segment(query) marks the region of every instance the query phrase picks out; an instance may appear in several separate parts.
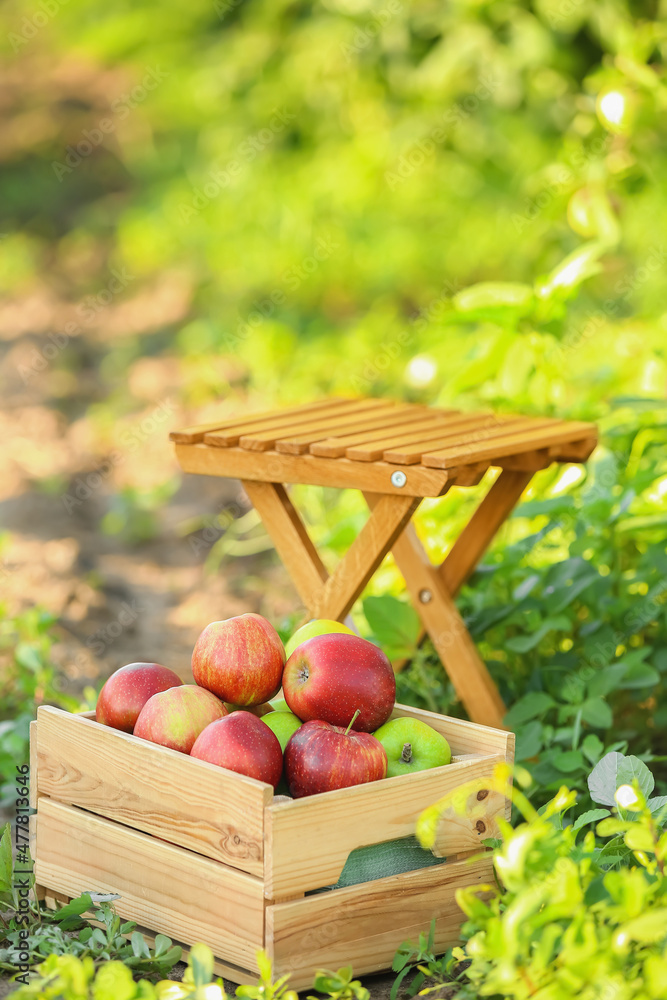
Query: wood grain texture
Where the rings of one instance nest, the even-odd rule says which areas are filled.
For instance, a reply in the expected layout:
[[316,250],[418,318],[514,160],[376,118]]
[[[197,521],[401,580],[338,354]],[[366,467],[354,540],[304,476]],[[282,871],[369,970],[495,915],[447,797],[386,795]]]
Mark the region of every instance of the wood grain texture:
[[406,495],[400,497],[384,495],[379,500],[366,523],[332,574],[319,592],[314,594],[307,605],[315,618],[326,618],[343,620],[379,565],[411,518],[419,503],[419,499]]
[[307,413],[323,409],[328,409],[346,401],[334,397],[304,405],[269,411],[262,414],[248,414],[244,416],[221,418],[216,421],[192,426],[188,428],[172,431],[169,436],[172,441],[179,443],[187,443],[191,444],[201,442],[206,434],[226,429],[230,430],[230,437],[234,437],[233,429],[249,425],[256,426],[269,423],[278,419],[288,420],[298,413]]
[[[374,433],[385,434],[392,428],[404,426],[417,419],[419,408],[394,403],[385,407],[379,407],[373,410],[370,415],[363,414],[363,419],[355,419],[351,417],[340,418],[338,426],[331,425],[327,433],[332,433],[334,440],[342,434],[357,433],[362,429],[364,434],[370,435]],[[326,436],[322,430],[311,428],[300,434],[287,438],[282,437],[276,441],[276,451],[294,454],[302,454],[309,450],[310,446],[324,440],[333,440]]]
[[400,455],[399,464],[410,464],[417,461],[424,450],[434,450],[435,445],[428,449],[428,444],[438,440],[457,442],[470,436],[482,434],[486,429],[493,430],[513,423],[522,418],[501,417],[490,414],[458,414],[454,417],[441,419],[431,418],[430,422],[425,422],[418,434],[412,426],[403,433],[379,439],[367,445],[363,443],[347,449],[346,457],[360,461],[370,461],[381,460],[385,452],[390,452]]
[[422,464],[428,467],[446,469],[454,466],[484,459],[499,459],[539,448],[578,440],[595,433],[595,426],[587,423],[552,421],[542,423],[539,421],[530,428],[513,434],[510,427],[506,436],[488,442],[469,440],[440,449],[426,452],[422,455]]
[[[265,887],[267,898],[277,900],[289,895],[334,884],[338,880],[350,852],[357,848],[413,835],[417,819],[423,810],[467,781],[491,778],[495,765],[506,758],[498,753],[416,773],[405,775],[270,806],[267,810],[267,849]],[[491,794],[481,802],[475,814],[458,815],[450,811],[439,825],[435,852],[441,856],[477,848],[486,837],[499,835],[494,818],[504,814],[504,798]]]
[[471,754],[475,756],[500,754],[510,763],[514,760],[515,734],[501,728],[493,728],[473,722],[454,718],[397,703],[391,717],[410,717],[423,721],[445,736],[453,753],[462,759]]
[[38,709],[37,734],[37,774],[35,778],[39,794],[79,806],[223,862],[243,871],[259,875],[263,874],[264,807],[273,798],[270,786],[58,709],[43,706]]
[[[413,525],[409,525],[393,545],[392,552],[422,621],[469,716],[475,721],[492,727],[501,728],[506,710],[498,691],[470,636],[449,592],[445,587],[435,567],[431,564],[418,539]],[[431,598],[423,602],[421,596],[425,591]]]
[[494,537],[517,503],[532,477],[530,472],[503,470],[494,482],[453,545],[438,571],[440,578],[451,595],[455,596],[477,565]]
[[[377,457],[389,462],[408,465],[420,462],[422,454],[426,451],[433,451],[441,447],[446,447],[450,444],[455,444],[462,440],[469,441],[489,441],[507,434],[511,427],[513,433],[529,426],[531,422],[525,418],[503,418],[491,416],[466,427],[446,428],[439,434],[434,432],[401,444],[396,442]],[[349,458],[356,457],[348,451]]]
[[273,448],[277,441],[293,435],[299,435],[317,429],[321,431],[323,437],[328,435],[329,431],[341,426],[347,426],[355,420],[362,426],[365,415],[377,412],[387,412],[394,404],[385,402],[379,399],[367,399],[347,403],[344,407],[338,407],[329,413],[302,414],[278,427],[258,430],[243,434],[239,437],[239,443],[242,448],[258,451],[265,451]]
[[328,577],[328,573],[317,552],[298,513],[294,507],[284,487],[278,483],[266,483],[243,480],[243,487],[260,517],[296,587],[298,593],[305,606],[309,608],[314,594],[320,593]]
[[202,444],[177,444],[175,446],[177,459],[185,472],[233,478],[286,483],[298,483],[373,491],[397,496],[432,497],[443,495],[449,487],[449,477],[445,471],[414,466],[407,471],[407,480],[403,487],[395,487],[391,482],[392,472],[405,472],[403,467],[386,463],[359,463],[344,459],[321,458],[308,454],[294,456],[273,451],[258,453],[234,447],[226,448],[215,448]]
[[381,971],[390,966],[398,946],[406,939],[417,940],[420,932],[426,931],[435,917],[435,951],[440,953],[459,941],[463,916],[455,901],[456,889],[471,885],[488,886],[494,883],[491,858],[489,854],[476,862],[460,861],[402,874],[292,902],[278,903],[266,908],[267,946],[277,974],[292,973],[291,985],[298,990],[310,984],[313,967],[337,968],[351,963],[355,976]]
[[257,971],[255,950],[262,946],[264,934],[264,905],[261,880],[124,826],[42,796],[38,803],[37,846],[37,878],[40,884],[74,897],[88,890],[120,893],[121,897],[115,904],[118,913],[156,931],[182,940],[189,945],[204,940],[215,953],[249,970]]
[[[310,452],[321,457],[335,458],[344,456],[346,448],[366,442],[370,442],[386,436],[386,428],[389,424],[372,429],[370,420],[363,430],[359,430],[343,435],[339,433],[329,438],[315,442],[310,446]],[[408,429],[413,429],[431,425],[434,420],[441,421],[448,415],[456,415],[458,411],[448,410],[434,411],[424,406],[412,406],[402,408],[392,420],[392,426],[397,426],[397,433],[406,433]]]

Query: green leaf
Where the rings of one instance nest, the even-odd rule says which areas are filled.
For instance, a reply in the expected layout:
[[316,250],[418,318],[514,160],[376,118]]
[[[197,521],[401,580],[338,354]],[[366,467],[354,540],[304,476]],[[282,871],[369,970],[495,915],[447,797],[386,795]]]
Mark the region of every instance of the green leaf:
[[625,842],[633,851],[655,852],[655,843],[650,831],[650,829],[635,822],[625,834]]
[[122,962],[110,961],[101,966],[95,978],[92,991],[94,1000],[133,1000],[136,994],[136,987],[131,972]]
[[607,729],[612,725],[613,719],[612,711],[609,705],[600,697],[586,699],[581,708],[583,720],[589,724],[598,728]]
[[569,750],[555,755],[552,760],[553,765],[560,771],[564,773],[571,773],[584,767],[584,759],[581,751]]
[[529,692],[517,701],[505,715],[504,722],[512,731],[521,724],[544,714],[556,704],[553,698],[545,692]]
[[13,864],[11,834],[11,827],[8,821],[3,828],[0,840],[0,893],[11,893],[13,882]]
[[658,817],[662,812],[662,821],[667,820],[667,795],[659,796],[648,799],[647,805],[654,817]]
[[593,809],[584,812],[577,818],[572,827],[574,832],[591,823],[596,822],[609,816],[609,811],[605,809]]
[[527,760],[538,754],[542,747],[543,743],[543,724],[538,720],[533,720],[525,725],[516,729],[516,746],[515,757],[517,761]]
[[588,734],[582,742],[581,748],[584,754],[593,765],[598,761],[604,749],[604,745],[600,739],[596,734]]
[[545,279],[538,284],[537,293],[540,298],[548,298],[556,292],[571,293],[585,280],[601,271],[601,266],[597,260],[607,249],[604,243],[592,241],[582,245],[576,250],[565,258]]
[[[420,617],[411,605],[390,595],[371,596],[364,599],[363,604],[364,613],[376,639],[387,652],[398,651],[400,655],[409,655],[415,648],[421,629]],[[396,659],[396,655],[390,655],[390,659]]]
[[154,948],[155,956],[159,957],[167,952],[172,947],[172,940],[163,934],[158,934],[155,939]]
[[642,915],[624,924],[619,928],[619,932],[625,934],[629,939],[646,943],[664,942],[667,932],[667,908],[658,908]]
[[131,936],[130,941],[133,953],[136,957],[143,958],[150,958],[150,951],[142,934],[138,931],[134,931]]
[[660,675],[657,670],[645,663],[635,663],[627,669],[619,685],[619,689],[624,690],[636,689],[653,686],[660,682]]
[[15,652],[15,657],[19,665],[33,673],[39,672],[42,668],[42,663],[38,653],[34,646],[26,642],[22,642],[17,645]]
[[529,635],[515,636],[509,638],[505,640],[505,646],[513,651],[520,653],[524,653],[529,651],[536,647],[545,636],[552,631],[561,630],[569,630],[571,627],[570,619],[563,615],[545,619],[539,629]]
[[598,763],[588,777],[588,785],[592,800],[603,805],[612,806],[616,805],[614,796],[617,788],[624,784],[632,784],[632,780],[636,777],[643,794],[647,797],[653,789],[655,783],[652,774],[644,763],[634,756],[627,757],[619,752],[612,752],[605,755]]
[[[191,968],[195,987],[206,985],[210,983],[214,972],[214,957],[210,948],[206,944],[199,943],[192,946],[188,963]],[[260,973],[262,972],[262,968],[260,964]]]
[[59,922],[73,916],[78,916],[92,909],[92,901],[89,893],[85,893],[80,896],[72,900],[67,904],[61,908],[53,915],[51,919]]

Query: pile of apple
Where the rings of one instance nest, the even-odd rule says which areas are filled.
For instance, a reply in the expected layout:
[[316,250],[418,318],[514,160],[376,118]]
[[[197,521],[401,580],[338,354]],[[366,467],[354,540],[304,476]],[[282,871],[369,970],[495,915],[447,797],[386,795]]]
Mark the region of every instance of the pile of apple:
[[263,781],[301,797],[450,763],[451,750],[443,736],[421,721],[409,718],[390,719],[394,706],[396,687],[392,665],[379,647],[355,634],[341,622],[314,620],[297,631],[284,647],[272,624],[258,614],[250,613],[209,624],[198,637],[191,660],[195,684],[184,684],[174,671],[155,663],[131,663],[117,670],[104,685],[97,701],[96,721],[214,764]]

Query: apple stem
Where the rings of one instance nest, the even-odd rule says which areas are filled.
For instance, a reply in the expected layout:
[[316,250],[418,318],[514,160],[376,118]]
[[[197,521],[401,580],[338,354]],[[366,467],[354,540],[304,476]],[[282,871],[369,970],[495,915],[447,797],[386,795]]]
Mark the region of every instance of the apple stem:
[[357,709],[354,714],[346,730],[345,731],[345,735],[348,735],[351,728],[353,724],[356,719],[360,714],[360,710],[358,709]]
[[411,763],[412,759],[412,749],[410,743],[405,743],[401,755],[401,761],[407,763]]

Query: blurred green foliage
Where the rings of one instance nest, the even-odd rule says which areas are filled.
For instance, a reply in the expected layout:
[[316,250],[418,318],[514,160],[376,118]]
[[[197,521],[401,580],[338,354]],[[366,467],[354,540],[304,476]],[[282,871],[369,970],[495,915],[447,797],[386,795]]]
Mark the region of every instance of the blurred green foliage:
[[[102,449],[108,426],[145,405],[147,359],[169,371],[180,411],[197,417],[220,401],[250,410],[336,391],[383,395],[429,403],[596,419],[603,441],[587,471],[544,471],[459,599],[464,614],[512,709],[521,755],[531,763],[539,787],[555,788],[563,772],[575,786],[605,749],[630,743],[637,754],[664,756],[667,458],[664,272],[667,219],[664,55],[667,45],[665,1],[557,0],[436,3],[432,0],[190,0],[189,4],[43,0],[30,8],[9,0],[0,14],[9,81],[0,184],[4,214],[0,286],[20,303],[36,291],[73,307],[74,325],[35,330],[41,358],[54,335],[63,343],[47,366],[45,398],[72,419],[82,416]],[[366,515],[360,498],[297,487],[295,497],[330,562],[346,547]],[[154,512],[170,495],[172,469],[164,469],[164,486],[120,488],[102,527],[138,541],[152,534]],[[440,558],[469,513],[476,492],[454,490],[441,501],[423,504],[418,523],[434,558]],[[450,708],[453,694],[426,646],[399,681],[405,698]],[[209,558],[262,551],[261,527],[250,517],[231,526]],[[369,593],[402,596],[401,580],[387,562]],[[403,649],[412,628],[403,618],[388,641]]]

